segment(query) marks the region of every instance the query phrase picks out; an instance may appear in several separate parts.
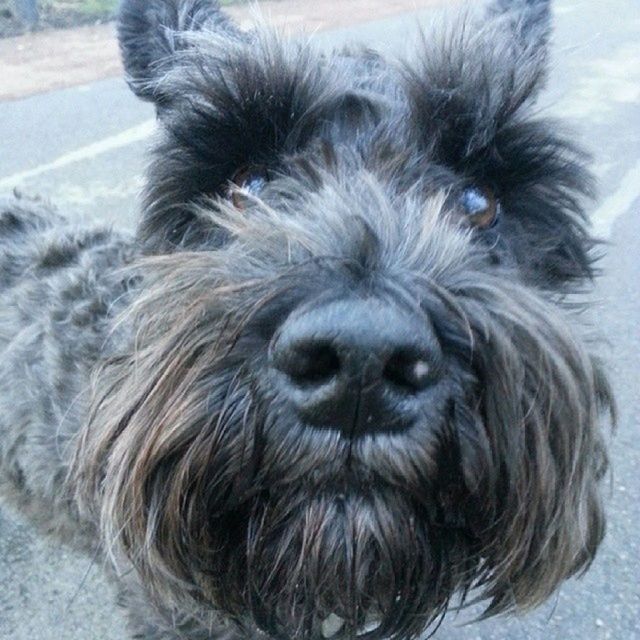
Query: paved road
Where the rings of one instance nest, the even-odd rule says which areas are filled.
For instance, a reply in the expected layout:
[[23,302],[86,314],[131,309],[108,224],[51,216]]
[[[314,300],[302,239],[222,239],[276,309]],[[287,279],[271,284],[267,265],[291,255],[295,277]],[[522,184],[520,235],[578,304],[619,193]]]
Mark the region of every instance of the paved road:
[[[600,304],[597,319],[601,332],[612,344],[603,351],[611,367],[620,407],[620,424],[611,449],[615,471],[610,498],[610,527],[603,549],[587,577],[567,584],[556,598],[536,612],[516,620],[492,620],[463,627],[471,615],[448,616],[436,637],[445,640],[640,639],[640,285],[640,7],[637,0],[567,0],[557,2],[556,48],[550,96],[544,109],[571,119],[594,154],[602,188],[600,202],[593,213],[596,230],[610,243],[603,276],[595,295]],[[0,193],[19,185],[25,191],[43,194],[77,217],[89,216],[112,220],[115,225],[133,225],[153,110],[132,98],[121,80],[110,80],[0,105]],[[89,561],[33,538],[29,530],[6,513],[0,514],[0,638],[16,640],[121,640],[126,637],[109,588]],[[318,36],[326,45],[356,37],[396,51],[405,46],[407,29],[416,27],[414,15]]]

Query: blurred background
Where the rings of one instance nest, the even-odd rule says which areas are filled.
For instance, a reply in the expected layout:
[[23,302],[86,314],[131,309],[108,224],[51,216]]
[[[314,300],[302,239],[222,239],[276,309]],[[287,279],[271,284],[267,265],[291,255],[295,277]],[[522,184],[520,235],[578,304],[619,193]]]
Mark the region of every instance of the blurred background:
[[0,36],[4,37],[19,35],[25,32],[50,28],[62,28],[107,21],[113,17],[117,4],[117,0],[0,0]]
[[[620,421],[612,446],[613,475],[608,498],[610,519],[607,537],[595,564],[584,578],[568,582],[554,599],[532,614],[514,619],[497,619],[466,625],[479,611],[448,615],[434,637],[441,640],[459,640],[640,639],[640,251],[640,3],[636,0],[557,0],[553,3],[555,23],[550,89],[538,107],[540,115],[559,116],[573,128],[594,157],[594,168],[600,183],[600,197],[592,208],[593,229],[607,243],[602,276],[593,294],[597,327],[604,338],[602,355],[610,367],[619,405]],[[0,0],[0,195],[16,190],[48,199],[75,220],[102,220],[129,229],[135,224],[147,150],[155,129],[153,108],[135,99],[123,80],[112,20],[115,0]],[[34,536],[28,527],[0,505],[0,638],[10,640],[124,640],[127,636],[111,590],[95,563]],[[350,41],[362,41],[399,57],[412,49],[420,26],[427,31],[439,12],[457,10],[455,0],[266,0],[259,5],[273,24],[294,34],[313,33],[318,45],[329,49]],[[232,16],[245,27],[252,22],[247,4],[223,0]]]

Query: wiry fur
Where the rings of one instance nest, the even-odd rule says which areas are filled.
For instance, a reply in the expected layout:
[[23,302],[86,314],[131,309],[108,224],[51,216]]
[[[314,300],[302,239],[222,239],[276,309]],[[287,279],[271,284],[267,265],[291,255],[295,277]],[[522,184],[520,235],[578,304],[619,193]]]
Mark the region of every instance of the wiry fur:
[[[368,622],[368,638],[415,638],[439,618],[455,595],[473,594],[487,601],[487,615],[536,606],[568,577],[589,567],[605,531],[599,485],[608,464],[599,421],[613,401],[602,368],[593,355],[570,296],[592,277],[592,247],[582,207],[592,190],[584,156],[547,121],[532,119],[527,111],[545,75],[549,3],[500,0],[492,7],[492,18],[479,29],[471,18],[458,30],[427,40],[417,62],[395,67],[372,52],[346,53],[332,62],[306,44],[283,42],[269,33],[238,34],[211,2],[124,2],[120,30],[124,56],[133,90],[156,101],[161,129],[137,236],[128,240],[106,231],[75,231],[41,205],[14,200],[0,212],[0,488],[23,510],[52,530],[73,531],[84,548],[100,532],[99,550],[110,560],[136,637],[199,639],[261,634],[276,638],[318,638],[327,615],[344,619],[343,636],[352,637]],[[269,351],[284,321],[329,299],[381,299],[432,325],[443,351],[445,371],[410,430],[351,438],[304,423],[273,380]],[[489,186],[502,202],[503,216],[494,229],[474,230],[464,223],[458,197],[469,183]],[[246,164],[265,166],[271,179],[239,212],[229,199],[229,179]]]

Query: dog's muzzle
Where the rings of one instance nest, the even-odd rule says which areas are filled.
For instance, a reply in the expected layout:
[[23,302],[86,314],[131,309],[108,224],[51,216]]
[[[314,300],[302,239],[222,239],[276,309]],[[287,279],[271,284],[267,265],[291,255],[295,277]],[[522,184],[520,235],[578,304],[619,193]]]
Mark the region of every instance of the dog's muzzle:
[[378,298],[335,300],[291,315],[275,335],[270,349],[271,365],[278,391],[293,405],[302,422],[317,427],[339,430],[344,436],[351,437],[380,432],[395,432],[409,428],[414,424],[431,390],[442,376],[442,351],[434,331],[425,315]]

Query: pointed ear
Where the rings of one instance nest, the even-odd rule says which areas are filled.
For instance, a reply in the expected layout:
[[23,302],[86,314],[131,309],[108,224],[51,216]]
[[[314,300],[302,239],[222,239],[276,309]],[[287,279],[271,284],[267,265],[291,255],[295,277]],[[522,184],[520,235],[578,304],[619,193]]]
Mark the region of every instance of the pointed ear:
[[550,0],[492,0],[490,6],[479,11],[472,7],[455,21],[445,23],[443,28],[423,38],[424,51],[418,55],[418,62],[407,65],[407,88],[418,138],[423,140],[447,165],[465,167],[471,157],[490,149],[500,131],[523,116],[544,86],[548,67],[548,43],[550,35]]
[[189,47],[189,34],[205,30],[218,34],[227,33],[231,37],[237,38],[240,33],[229,19],[220,10],[217,0],[122,0],[120,7],[118,25],[118,35],[120,47],[129,86],[138,97],[153,102],[159,107],[171,97],[159,91],[159,81],[177,62],[179,53]]
[[546,76],[548,57],[548,48],[551,31],[551,19],[550,0],[493,0],[488,9],[489,18],[498,21],[512,43],[515,58],[518,64],[531,66],[538,73],[538,81],[540,85]]
[[537,47],[546,45],[551,26],[550,0],[493,0],[487,11],[495,16],[503,15],[512,18],[515,35],[521,39],[524,44]]

